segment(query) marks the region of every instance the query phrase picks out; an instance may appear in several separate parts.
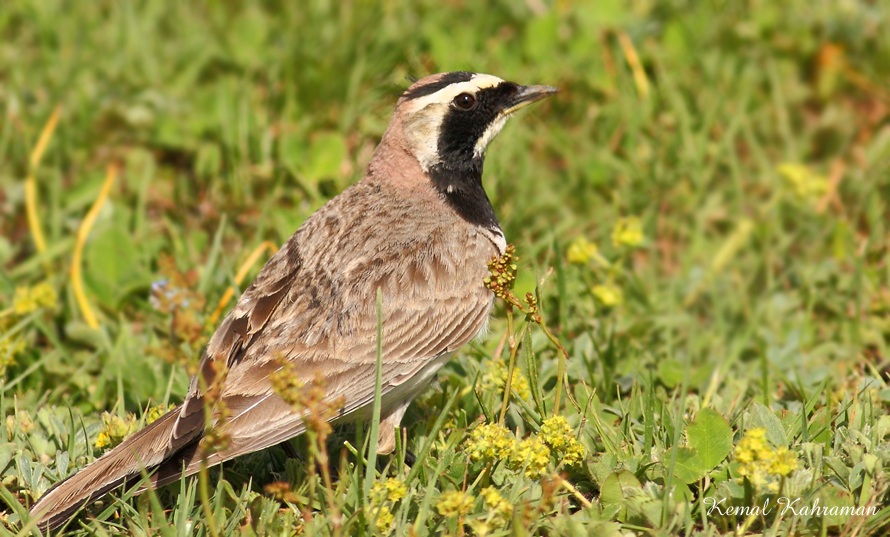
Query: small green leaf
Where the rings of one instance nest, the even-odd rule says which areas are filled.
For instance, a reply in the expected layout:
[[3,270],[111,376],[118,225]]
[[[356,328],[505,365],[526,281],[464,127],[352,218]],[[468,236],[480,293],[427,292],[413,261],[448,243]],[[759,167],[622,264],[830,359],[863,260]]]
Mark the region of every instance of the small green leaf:
[[688,447],[679,447],[676,462],[673,470],[674,476],[681,480],[686,484],[693,483],[703,478],[709,469],[705,467],[695,450]]
[[78,319],[74,319],[64,324],[64,333],[66,338],[73,342],[93,348],[100,348],[105,344],[105,340],[100,331],[92,328],[83,321]]
[[140,261],[139,252],[131,234],[116,221],[114,224],[97,231],[89,240],[85,249],[84,278],[100,303],[108,308],[116,308],[120,300],[135,287],[149,284],[150,278]]
[[7,466],[12,459],[16,451],[16,445],[13,443],[4,443],[0,445],[0,472],[3,472],[5,476],[5,471]]
[[694,420],[687,428],[686,434],[688,442],[696,451],[702,463],[706,467],[706,471],[712,470],[726,458],[732,449],[732,431],[726,419],[714,410],[709,408],[703,408],[697,414]]
[[840,527],[850,522],[849,515],[837,514],[831,513],[843,513],[842,509],[852,510],[855,506],[854,498],[848,491],[839,489],[835,487],[823,487],[818,495],[819,503],[814,500],[805,504],[801,501],[801,507],[815,505],[823,507],[827,511],[824,520],[826,527]]
[[687,369],[683,363],[675,359],[658,360],[657,373],[658,379],[667,387],[672,389],[679,385],[682,381],[684,377],[686,369]]
[[603,483],[601,490],[600,500],[604,506],[612,504],[622,504],[628,496],[627,489],[640,489],[642,486],[637,478],[630,471],[624,470],[620,472],[610,474]]
[[787,447],[788,443],[784,429],[780,420],[772,410],[760,403],[754,402],[752,408],[749,424],[749,428],[754,427],[763,427],[766,431],[766,437],[769,443],[776,447]]
[[678,452],[676,463],[673,470],[674,475],[685,483],[693,483],[704,477],[708,472],[712,470],[726,458],[732,449],[732,431],[725,418],[711,408],[704,408],[698,412],[693,422],[688,425],[686,431],[687,440],[690,447],[681,447]]

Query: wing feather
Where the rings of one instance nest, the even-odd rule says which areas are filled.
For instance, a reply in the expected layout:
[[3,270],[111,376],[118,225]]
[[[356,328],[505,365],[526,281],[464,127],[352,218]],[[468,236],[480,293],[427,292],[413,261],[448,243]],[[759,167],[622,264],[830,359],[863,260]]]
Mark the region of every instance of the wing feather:
[[[467,343],[486,326],[493,295],[481,283],[487,272],[484,262],[497,252],[489,240],[478,240],[470,226],[460,227],[431,213],[425,223],[422,215],[411,214],[415,226],[395,226],[377,239],[372,223],[359,220],[353,227],[331,226],[332,217],[318,213],[270,260],[213,337],[203,359],[203,371],[210,362],[221,361],[229,365],[221,399],[231,412],[224,421],[214,416],[215,426],[232,439],[227,449],[212,455],[207,464],[213,464],[273,445],[304,431],[303,421],[273,390],[269,378],[284,358],[296,365],[301,382],[323,378],[329,400],[344,398],[343,417],[355,416],[373,401],[377,327],[376,298],[378,287],[383,295],[383,404],[393,408],[416,396],[444,361],[442,357]],[[194,383],[179,418],[182,430],[204,425],[199,407],[203,406],[201,387]],[[352,252],[351,258],[338,261],[331,256],[331,251]],[[326,213],[337,213],[337,203],[327,205]],[[358,202],[342,195],[340,201],[354,205]],[[427,235],[418,237],[418,229],[427,229]]]

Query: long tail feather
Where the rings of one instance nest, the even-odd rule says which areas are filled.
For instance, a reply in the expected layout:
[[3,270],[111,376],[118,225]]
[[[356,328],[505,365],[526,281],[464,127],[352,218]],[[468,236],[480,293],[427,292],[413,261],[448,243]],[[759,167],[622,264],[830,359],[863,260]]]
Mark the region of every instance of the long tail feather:
[[51,531],[64,523],[79,509],[88,502],[96,500],[117,487],[140,480],[143,471],[151,471],[185,446],[195,442],[201,433],[200,429],[188,438],[179,438],[175,446],[171,442],[172,434],[179,411],[179,407],[163,416],[125,441],[121,444],[83,469],[52,487],[30,509],[31,518],[37,518],[38,527],[43,531]]

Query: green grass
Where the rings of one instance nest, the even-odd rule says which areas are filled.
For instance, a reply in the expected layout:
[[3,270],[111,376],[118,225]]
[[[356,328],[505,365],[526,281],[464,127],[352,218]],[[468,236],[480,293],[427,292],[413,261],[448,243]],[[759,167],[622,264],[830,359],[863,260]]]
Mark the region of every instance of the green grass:
[[[265,240],[279,245],[317,208],[360,176],[409,76],[464,69],[563,88],[559,95],[512,120],[489,151],[485,185],[520,260],[516,297],[537,289],[544,318],[567,351],[567,390],[560,409],[587,453],[580,465],[559,465],[554,455],[540,478],[513,463],[469,460],[467,438],[483,419],[498,421],[508,348],[493,356],[509,328],[503,304],[492,320],[490,335],[462,350],[408,411],[406,447],[419,457],[413,468],[380,456],[378,481],[393,477],[405,485],[405,496],[396,502],[369,491],[361,452],[362,429],[339,429],[327,444],[335,470],[332,506],[312,465],[288,459],[279,448],[244,457],[208,475],[209,496],[203,504],[196,479],[130,501],[118,491],[67,527],[69,534],[260,535],[374,534],[388,509],[392,535],[470,534],[487,522],[495,535],[740,534],[860,535],[890,532],[890,393],[886,373],[890,355],[890,32],[890,9],[883,2],[716,2],[447,2],[270,2],[239,8],[224,2],[79,2],[11,0],[0,11],[0,358],[2,370],[0,462],[1,536],[21,533],[23,508],[55,482],[94,459],[99,432],[114,433],[109,416],[141,418],[148,407],[183,400],[189,374],[215,325],[210,316],[246,260]],[[560,353],[537,326],[530,325],[517,350],[517,373],[529,390],[511,401],[505,424],[521,438],[533,437],[553,411]],[[82,249],[83,288],[99,328],[90,327],[75,295],[71,270],[78,230],[99,194],[110,162],[120,170]],[[47,244],[40,252],[27,216],[25,179],[40,133],[58,105],[60,120],[34,173],[37,221]],[[873,507],[875,514],[853,518],[786,513],[774,503],[783,497],[802,505]],[[797,469],[766,468],[761,487],[743,459],[759,443],[764,456],[794,459]],[[637,247],[612,244],[614,224],[626,217],[639,218],[645,241]],[[32,309],[13,298],[44,282],[56,293]],[[514,507],[510,517],[480,496],[491,485]],[[773,501],[770,514],[730,514],[725,506],[760,506]],[[620,289],[622,301],[608,308],[597,285]],[[599,258],[578,257],[583,238],[598,248]],[[475,497],[462,512],[453,490]],[[296,443],[305,454],[318,451],[303,439]],[[526,317],[517,314],[514,331],[522,334]],[[241,286],[260,269],[265,251]],[[726,498],[719,513],[707,503]]]

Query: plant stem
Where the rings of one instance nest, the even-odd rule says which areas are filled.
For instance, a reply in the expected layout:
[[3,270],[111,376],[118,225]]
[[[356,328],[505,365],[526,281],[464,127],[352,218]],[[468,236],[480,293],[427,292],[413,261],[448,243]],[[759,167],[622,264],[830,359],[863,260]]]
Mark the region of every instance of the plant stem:
[[542,331],[552,344],[556,346],[559,352],[559,358],[557,376],[557,382],[555,390],[555,397],[553,411],[553,416],[558,415],[559,411],[566,372],[566,366],[568,358],[568,354],[565,348],[557,338],[552,333],[543,321],[540,314],[536,314],[536,322]]
[[508,344],[510,348],[510,352],[507,376],[505,382],[504,393],[498,424],[503,425],[509,404],[511,394],[513,377],[515,373],[515,367],[519,344],[528,329],[528,323],[524,324],[518,337],[514,333],[515,328],[512,310],[508,305],[507,313],[508,323]]
[[206,457],[202,462],[199,473],[199,492],[202,509],[204,513],[209,534],[213,537],[219,537],[219,532],[210,502],[209,485],[209,478]]

